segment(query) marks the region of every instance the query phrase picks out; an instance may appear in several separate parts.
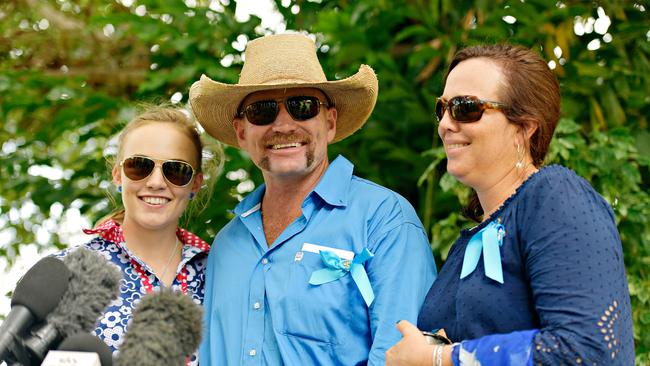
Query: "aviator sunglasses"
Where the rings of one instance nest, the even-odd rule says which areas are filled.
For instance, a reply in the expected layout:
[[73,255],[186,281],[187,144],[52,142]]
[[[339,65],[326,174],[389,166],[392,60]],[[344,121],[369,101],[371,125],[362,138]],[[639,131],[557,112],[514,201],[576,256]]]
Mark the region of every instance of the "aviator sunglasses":
[[123,160],[120,164],[126,177],[133,181],[140,181],[150,176],[157,165],[160,165],[164,178],[173,185],[180,187],[186,186],[190,183],[195,172],[194,168],[189,163],[178,160],[166,160],[154,159],[144,156],[135,155]]
[[324,105],[329,108],[328,104],[320,101],[318,97],[312,96],[292,96],[284,99],[274,100],[262,100],[251,103],[238,112],[238,117],[246,116],[247,120],[252,124],[260,126],[268,125],[274,122],[280,110],[279,104],[283,101],[286,109],[292,118],[297,121],[304,121],[312,118],[319,114],[320,110],[320,105]]
[[482,118],[483,112],[487,109],[493,109],[504,110],[509,109],[509,106],[496,102],[482,100],[475,96],[456,96],[447,101],[441,98],[437,98],[435,106],[435,114],[439,123],[442,119],[446,110],[449,110],[451,116],[454,121],[464,123],[476,122]]

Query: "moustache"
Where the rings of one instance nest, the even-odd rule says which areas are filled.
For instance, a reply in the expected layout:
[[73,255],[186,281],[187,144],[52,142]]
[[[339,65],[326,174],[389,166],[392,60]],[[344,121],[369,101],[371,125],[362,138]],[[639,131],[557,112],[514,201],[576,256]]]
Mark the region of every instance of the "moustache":
[[276,133],[266,137],[263,141],[264,145],[268,146],[271,145],[283,144],[298,143],[311,144],[311,138],[309,135],[296,133],[290,134],[280,134]]

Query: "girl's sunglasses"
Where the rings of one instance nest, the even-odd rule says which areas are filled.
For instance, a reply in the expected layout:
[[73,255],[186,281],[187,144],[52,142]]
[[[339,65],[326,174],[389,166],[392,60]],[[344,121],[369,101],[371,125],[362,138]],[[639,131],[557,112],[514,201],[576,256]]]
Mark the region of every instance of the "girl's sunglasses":
[[164,178],[173,185],[180,187],[186,186],[190,183],[195,172],[194,168],[189,163],[178,160],[164,160],[154,159],[144,156],[135,155],[123,160],[120,164],[126,177],[133,181],[140,181],[150,176],[157,165],[160,165]]
[[270,124],[274,122],[279,112],[279,105],[283,100],[286,109],[293,119],[299,121],[303,121],[308,120],[316,116],[320,111],[320,105],[324,105],[329,108],[327,103],[323,103],[316,96],[293,96],[285,99],[275,100],[262,100],[251,103],[238,112],[238,117],[246,116],[247,120],[254,125],[262,126]]
[[444,116],[445,110],[449,110],[452,119],[458,122],[465,123],[475,122],[481,119],[484,111],[487,109],[493,109],[504,110],[509,109],[509,106],[501,103],[481,100],[475,96],[456,96],[447,101],[441,98],[437,98],[435,106],[435,113],[438,120],[440,122]]

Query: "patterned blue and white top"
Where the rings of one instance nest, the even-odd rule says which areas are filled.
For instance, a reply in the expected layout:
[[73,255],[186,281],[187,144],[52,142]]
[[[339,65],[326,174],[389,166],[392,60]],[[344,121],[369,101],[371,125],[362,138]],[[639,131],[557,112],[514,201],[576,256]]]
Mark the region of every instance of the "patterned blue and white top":
[[[92,230],[83,230],[87,234],[98,235],[94,239],[82,246],[87,249],[92,250],[102,255],[109,261],[119,267],[123,275],[121,286],[121,297],[111,302],[102,316],[98,318],[94,334],[108,345],[115,356],[119,347],[123,341],[128,325],[131,320],[133,310],[143,296],[164,286],[161,281],[147,264],[136,256],[126,247],[122,227],[112,219]],[[204,297],[204,270],[210,245],[196,235],[179,227],[175,233],[183,245],[181,261],[176,271],[176,277],[171,287],[174,291],[180,291],[192,298],[195,303],[202,304]],[[70,248],[53,255],[61,258],[74,248]],[[193,355],[189,363],[191,365],[198,365],[197,356]]]

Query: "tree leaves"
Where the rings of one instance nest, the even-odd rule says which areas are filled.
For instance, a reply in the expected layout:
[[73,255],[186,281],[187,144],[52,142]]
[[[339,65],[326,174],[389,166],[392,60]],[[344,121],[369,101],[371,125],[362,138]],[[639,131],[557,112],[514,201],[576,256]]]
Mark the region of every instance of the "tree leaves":
[[[379,75],[379,100],[369,121],[358,133],[330,147],[330,158],[343,153],[355,163],[355,173],[401,193],[416,207],[428,231],[439,265],[461,229],[471,224],[458,213],[470,192],[447,174],[444,153],[439,147],[433,111],[435,97],[441,93],[444,74],[454,52],[468,44],[509,41],[537,49],[559,76],[563,98],[561,120],[550,148],[546,163],[563,163],[588,180],[614,207],[624,248],[634,312],[637,364],[650,363],[650,302],[650,198],[650,133],[648,129],[650,102],[650,44],[647,39],[648,13],[632,2],[604,0],[595,4],[576,1],[398,1],[369,0],[275,1],[289,29],[305,30],[315,35],[325,73],[332,80],[352,75],[363,62],[372,66]],[[62,225],[65,215],[51,215],[52,207],[61,204],[67,209],[80,210],[93,222],[113,209],[108,196],[115,193],[106,159],[114,155],[114,136],[133,115],[139,101],[166,101],[178,91],[186,103],[189,86],[203,74],[222,82],[237,83],[242,62],[240,49],[233,46],[241,36],[252,39],[267,31],[255,15],[243,23],[235,18],[236,2],[197,1],[190,8],[184,1],[140,0],[128,8],[117,2],[85,2],[80,6],[68,1],[29,1],[0,3],[0,52],[8,57],[0,58],[0,231],[13,237],[9,244],[0,243],[0,255],[12,262],[22,243],[38,243],[35,232],[46,220]],[[229,211],[249,189],[262,183],[261,174],[239,150],[226,147],[223,174],[215,183],[213,197],[200,214],[185,215],[180,222],[209,242],[232,215]],[[611,19],[609,42],[593,29],[578,36],[574,28],[579,20],[599,19],[598,7]],[[34,173],[35,165],[61,171],[61,178],[51,179]],[[44,248],[64,246],[54,229],[49,240],[39,243]],[[588,51],[587,44],[595,39],[600,41],[600,48]],[[34,204],[35,212],[24,217],[19,213]]]

